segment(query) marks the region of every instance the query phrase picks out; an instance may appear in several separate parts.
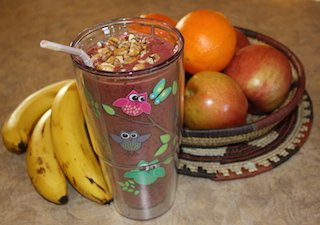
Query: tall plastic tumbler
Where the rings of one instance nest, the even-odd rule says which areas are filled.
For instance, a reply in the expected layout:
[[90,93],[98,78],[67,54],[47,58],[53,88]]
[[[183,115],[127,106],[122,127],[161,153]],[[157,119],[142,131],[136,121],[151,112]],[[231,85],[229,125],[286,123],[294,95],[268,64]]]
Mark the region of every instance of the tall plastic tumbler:
[[91,56],[95,67],[91,68],[84,65],[80,58],[72,56],[82,106],[84,110],[88,129],[94,148],[98,156],[105,176],[110,179],[113,192],[114,206],[119,213],[129,218],[141,220],[147,220],[161,215],[171,208],[174,202],[177,182],[176,155],[179,148],[180,130],[182,123],[183,110],[184,70],[182,61],[183,47],[183,37],[175,27],[157,20],[136,18],[122,18],[105,22],[86,29],[78,35],[71,45],[84,50]]

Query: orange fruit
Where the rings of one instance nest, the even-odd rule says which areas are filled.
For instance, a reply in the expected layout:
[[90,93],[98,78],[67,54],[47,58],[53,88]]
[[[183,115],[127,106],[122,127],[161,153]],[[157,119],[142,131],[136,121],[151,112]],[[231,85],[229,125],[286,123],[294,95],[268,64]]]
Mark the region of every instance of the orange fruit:
[[236,36],[235,29],[224,14],[212,10],[203,9],[199,10],[196,10],[189,13],[179,20],[176,26],[183,36],[185,41],[184,60],[185,70],[192,74],[205,70],[220,71],[225,68],[232,58],[235,52],[236,42]]
[[177,22],[173,19],[163,14],[157,13],[146,13],[148,14],[143,14],[139,16],[142,18],[146,18],[157,19],[168,23],[174,26],[175,26]]

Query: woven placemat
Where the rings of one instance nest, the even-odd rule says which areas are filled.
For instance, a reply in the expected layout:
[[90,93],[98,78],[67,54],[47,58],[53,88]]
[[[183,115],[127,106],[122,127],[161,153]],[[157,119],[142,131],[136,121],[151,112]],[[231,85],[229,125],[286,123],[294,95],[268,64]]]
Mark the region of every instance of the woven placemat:
[[312,102],[306,90],[303,98],[292,113],[279,123],[263,136],[251,141],[219,147],[204,148],[200,147],[181,146],[179,155],[178,168],[178,172],[181,174],[199,177],[209,178],[216,181],[229,180],[240,178],[250,177],[270,170],[277,167],[291,158],[294,154],[298,152],[307,139],[311,129],[313,118],[313,111]]

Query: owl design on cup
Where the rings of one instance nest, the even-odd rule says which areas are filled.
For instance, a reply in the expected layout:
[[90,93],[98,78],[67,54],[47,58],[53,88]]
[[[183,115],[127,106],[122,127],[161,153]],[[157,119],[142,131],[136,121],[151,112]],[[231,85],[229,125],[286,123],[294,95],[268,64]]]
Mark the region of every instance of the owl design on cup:
[[134,152],[140,149],[143,143],[148,140],[148,138],[152,135],[148,134],[140,135],[138,132],[134,131],[127,132],[125,131],[121,131],[119,135],[111,134],[111,138],[117,143],[125,150],[129,152]]
[[142,114],[143,113],[150,114],[151,112],[151,105],[147,102],[148,96],[149,95],[145,92],[143,93],[139,93],[134,90],[132,90],[126,97],[115,100],[112,105],[118,107],[120,107],[124,113],[130,116],[138,116]]

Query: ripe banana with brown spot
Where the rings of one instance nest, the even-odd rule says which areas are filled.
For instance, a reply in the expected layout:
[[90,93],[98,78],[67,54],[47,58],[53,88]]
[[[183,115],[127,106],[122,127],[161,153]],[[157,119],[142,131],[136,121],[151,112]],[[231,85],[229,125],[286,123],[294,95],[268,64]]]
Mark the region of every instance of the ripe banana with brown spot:
[[39,194],[47,200],[54,203],[59,204],[66,204],[68,201],[67,185],[67,181],[62,171],[54,154],[54,148],[51,136],[51,109],[49,109],[40,119],[37,123],[34,128],[28,144],[26,155],[26,163],[27,171],[33,185]]
[[[102,144],[99,144],[99,141],[96,135],[94,135],[94,130],[99,130],[95,127],[95,123],[90,115],[90,111],[88,107],[81,104],[82,108],[82,109],[86,123],[86,125],[90,141],[94,151],[98,156],[104,156],[103,151],[101,148]],[[102,159],[98,158],[100,166],[101,166],[102,172],[104,176],[107,187],[111,195],[112,195],[112,186],[110,178],[110,169],[106,162]],[[85,101],[85,97],[84,93],[78,91],[81,101]]]
[[30,95],[20,103],[4,123],[1,130],[2,139],[4,144],[9,151],[15,153],[20,154],[26,151],[28,142],[32,131],[35,125],[39,119],[51,106],[55,96],[59,89],[64,85],[73,80],[64,80],[44,87]]
[[108,203],[112,198],[111,192],[108,189],[106,184],[97,158],[93,150],[86,130],[84,117],[80,102],[77,88],[75,82],[66,85],[58,92],[52,105],[52,114],[51,129],[53,140],[55,147],[55,154],[62,169],[69,181],[78,192],[87,198],[102,204]]

